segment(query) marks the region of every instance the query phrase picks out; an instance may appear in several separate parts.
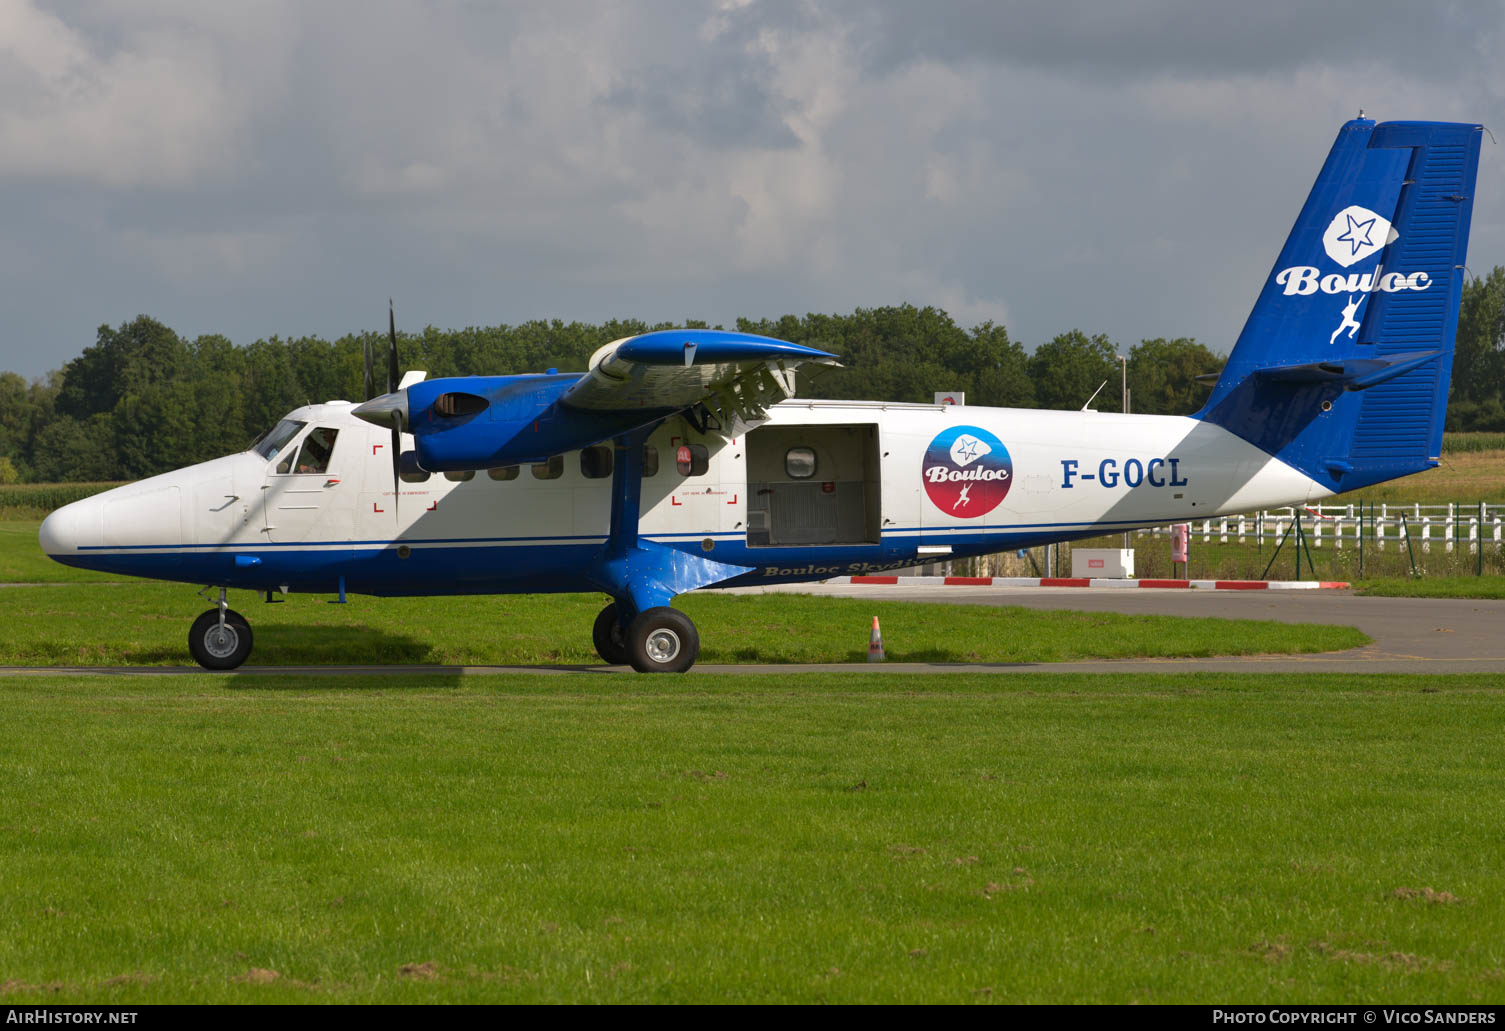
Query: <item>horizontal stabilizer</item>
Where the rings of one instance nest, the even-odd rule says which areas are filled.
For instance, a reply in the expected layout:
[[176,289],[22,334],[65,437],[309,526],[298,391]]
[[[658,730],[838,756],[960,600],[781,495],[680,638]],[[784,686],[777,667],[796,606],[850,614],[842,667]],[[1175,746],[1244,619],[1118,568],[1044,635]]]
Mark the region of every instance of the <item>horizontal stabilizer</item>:
[[1314,383],[1330,383],[1343,386],[1347,390],[1362,390],[1380,384],[1414,369],[1443,353],[1439,348],[1427,351],[1403,353],[1379,358],[1359,358],[1260,368],[1253,371],[1252,376],[1263,381],[1303,384]]

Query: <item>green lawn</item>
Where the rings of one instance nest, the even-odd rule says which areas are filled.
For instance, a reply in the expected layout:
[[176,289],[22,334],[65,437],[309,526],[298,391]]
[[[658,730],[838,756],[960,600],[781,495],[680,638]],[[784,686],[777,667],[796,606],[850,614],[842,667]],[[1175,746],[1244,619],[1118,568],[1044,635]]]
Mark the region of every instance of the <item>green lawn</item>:
[[[1020,608],[886,602],[799,595],[746,596],[690,594],[675,601],[700,627],[702,662],[865,662],[872,617],[879,616],[890,661],[969,662],[1025,662],[1145,656],[1197,656],[1329,651],[1363,646],[1370,638],[1353,628],[1244,620],[1184,619],[1166,616],[1032,611]],[[253,592],[231,592],[231,605],[250,619],[256,641],[251,664],[408,663],[463,664],[600,664],[590,640],[591,623],[607,599],[594,595],[511,596],[411,599],[354,598],[342,607],[305,594],[268,606]],[[186,665],[188,625],[209,604],[184,585],[135,582],[0,588],[0,665]]]
[[0,927],[0,990],[6,1002],[1048,1002],[1499,1002],[1505,994],[1504,678],[1141,676],[690,676],[673,678],[84,676],[0,678]]
[[1487,575],[1480,577],[1464,576],[1460,577],[1429,579],[1390,578],[1359,582],[1353,585],[1354,592],[1361,595],[1403,597],[1438,598],[1470,598],[1493,599],[1505,598],[1505,576]]
[[38,539],[39,520],[0,520],[0,583],[54,583],[105,582],[120,578],[64,565],[53,560],[42,551]]

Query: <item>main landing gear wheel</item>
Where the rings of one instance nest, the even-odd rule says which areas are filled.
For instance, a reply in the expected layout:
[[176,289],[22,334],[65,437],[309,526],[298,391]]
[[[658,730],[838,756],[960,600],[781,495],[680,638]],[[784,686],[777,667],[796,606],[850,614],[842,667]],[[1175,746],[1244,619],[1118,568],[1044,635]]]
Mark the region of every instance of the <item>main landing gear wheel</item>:
[[189,649],[194,659],[204,668],[212,670],[225,670],[234,669],[244,663],[252,648],[253,639],[249,622],[235,610],[226,610],[223,628],[220,624],[220,610],[215,608],[205,612],[195,620],[189,633]]
[[698,655],[699,642],[697,630],[691,620],[682,613],[669,607],[655,607],[646,610],[633,619],[627,630],[626,643],[630,663],[637,672],[660,672],[683,673],[693,665]]
[[593,642],[599,656],[610,665],[626,665],[630,661],[625,633],[618,620],[616,603],[607,604],[597,617],[593,629]]

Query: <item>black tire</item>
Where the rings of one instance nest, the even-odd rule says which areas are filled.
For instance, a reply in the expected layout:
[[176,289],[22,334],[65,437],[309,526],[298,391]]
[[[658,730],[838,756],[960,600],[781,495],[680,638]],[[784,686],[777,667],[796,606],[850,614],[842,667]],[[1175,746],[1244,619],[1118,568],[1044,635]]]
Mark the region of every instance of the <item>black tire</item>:
[[627,630],[627,644],[629,660],[634,669],[640,672],[683,673],[692,667],[698,655],[699,641],[698,632],[690,619],[682,613],[669,607],[654,607],[643,612],[633,619]]
[[610,665],[625,665],[630,662],[625,633],[617,618],[617,607],[614,602],[607,605],[596,618],[592,633],[594,646],[600,657]]
[[235,610],[226,610],[223,634],[219,625],[219,611],[216,607],[205,612],[195,620],[189,633],[189,650],[197,663],[209,670],[227,670],[236,668],[245,662],[252,649],[253,637],[249,622]]

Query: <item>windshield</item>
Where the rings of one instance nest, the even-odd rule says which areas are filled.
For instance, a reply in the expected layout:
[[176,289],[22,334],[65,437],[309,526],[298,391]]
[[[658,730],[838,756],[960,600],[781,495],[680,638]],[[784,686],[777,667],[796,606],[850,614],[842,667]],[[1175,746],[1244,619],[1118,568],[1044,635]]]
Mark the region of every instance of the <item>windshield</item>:
[[255,453],[268,460],[275,458],[278,454],[297,433],[303,429],[306,423],[301,421],[285,419],[280,422],[256,444],[251,448]]

